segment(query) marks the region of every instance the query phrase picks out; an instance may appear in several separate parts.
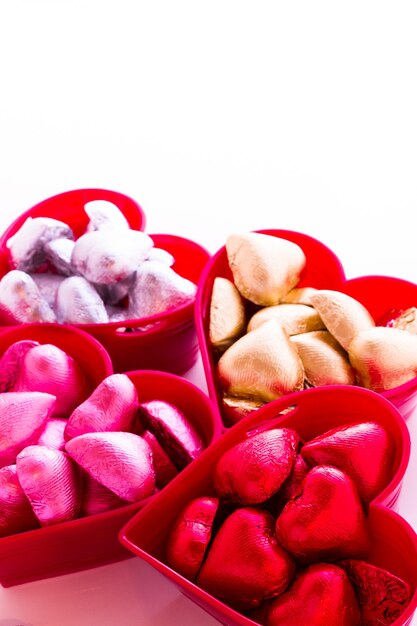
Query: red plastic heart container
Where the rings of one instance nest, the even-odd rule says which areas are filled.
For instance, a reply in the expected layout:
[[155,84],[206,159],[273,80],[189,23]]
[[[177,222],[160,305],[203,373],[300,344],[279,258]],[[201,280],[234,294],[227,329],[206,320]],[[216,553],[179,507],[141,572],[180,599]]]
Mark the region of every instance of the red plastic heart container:
[[[409,624],[417,604],[417,536],[411,527],[398,514],[387,508],[395,503],[409,458],[410,442],[407,428],[397,409],[388,401],[375,393],[358,387],[338,386],[339,387],[316,388],[294,393],[268,404],[233,426],[217,441],[175,479],[145,508],[139,512],[124,526],[119,535],[121,543],[175,584],[181,592],[226,626],[252,626],[256,623],[249,616],[230,607],[175,571],[166,564],[166,549],[169,536],[174,523],[183,507],[194,498],[214,495],[213,474],[219,458],[232,447],[254,433],[273,428],[294,428],[303,440],[308,440],[333,428],[352,423],[374,420],[386,428],[392,435],[395,448],[395,457],[391,479],[370,504],[367,514],[367,523],[370,531],[371,545],[365,561],[387,570],[406,581],[412,587],[412,597],[400,616],[393,623],[397,626]],[[298,623],[303,623],[302,615]]]
[[[298,287],[314,287],[318,289],[329,289],[344,292],[360,301],[369,311],[377,323],[383,325],[389,311],[400,311],[417,305],[417,285],[398,278],[383,276],[365,276],[347,280],[340,260],[330,249],[319,241],[305,234],[284,230],[271,229],[254,231],[289,240],[299,245],[304,252],[307,262]],[[227,257],[226,249],[224,245],[209,260],[200,278],[196,300],[195,319],[209,395],[215,402],[224,424],[227,428],[240,419],[239,415],[231,408],[225,406],[222,400],[222,392],[217,375],[217,357],[211,347],[209,340],[210,306],[213,284],[216,277],[223,277],[233,280]],[[408,419],[417,404],[417,377],[404,384],[381,394],[387,398],[398,408],[404,419]]]
[[[131,552],[124,548],[118,540],[118,533],[123,526],[134,514],[156,496],[152,495],[141,502],[137,502],[109,511],[5,537],[0,538],[0,583],[5,587],[65,574],[95,567],[132,557]],[[217,439],[221,432],[221,425],[207,396],[198,388],[187,380],[166,372],[145,370],[126,373],[137,388],[140,403],[158,399],[171,403],[182,411],[199,433],[207,446]],[[69,341],[70,334],[73,338],[79,335],[79,331],[60,326],[56,331],[57,343],[60,338],[63,350]],[[39,341],[42,333],[47,333],[43,325],[37,325],[34,337]],[[15,334],[19,331],[14,329],[0,335],[0,343],[11,332]],[[22,327],[21,332],[28,336],[28,327]],[[78,345],[86,357],[89,352]],[[96,341],[87,335],[91,343]]]
[[[194,320],[194,302],[150,317],[103,324],[76,325],[100,341],[109,353],[112,360],[114,371],[119,372],[140,369],[153,369],[182,374],[191,368],[197,358],[199,349]],[[28,217],[49,217],[66,222],[73,230],[76,238],[84,232],[88,222],[88,217],[84,209],[85,203],[95,200],[106,200],[116,205],[125,216],[131,229],[144,231],[146,220],[144,211],[136,201],[121,193],[109,190],[97,189],[80,189],[65,192],[44,200],[23,213],[8,227],[0,238],[0,277],[12,268],[6,242],[23,224]],[[166,234],[150,235],[156,247],[160,247],[172,254],[175,260],[173,270],[196,284],[210,255],[204,248],[194,241],[178,236]],[[16,323],[3,317],[2,324],[10,325]]]

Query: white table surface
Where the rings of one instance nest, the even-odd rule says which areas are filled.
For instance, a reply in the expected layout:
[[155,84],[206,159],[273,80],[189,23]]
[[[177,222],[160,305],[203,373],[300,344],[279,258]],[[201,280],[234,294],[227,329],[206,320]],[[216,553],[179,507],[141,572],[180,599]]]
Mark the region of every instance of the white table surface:
[[[404,1],[299,2],[229,0],[195,1],[18,0],[4,1],[0,5],[0,230],[22,211],[50,195],[81,187],[102,187],[130,194],[143,206],[147,216],[147,233],[166,232],[191,237],[215,253],[230,232],[283,227],[309,234],[331,247],[341,259],[348,277],[364,274],[387,274],[417,282],[416,226],[417,188],[416,181],[417,161],[416,4]],[[139,559],[133,558],[119,564],[0,590],[0,626],[208,626],[217,623]],[[417,529],[415,486],[417,471],[417,416],[408,422],[413,442],[412,453],[401,496],[400,512]],[[200,361],[186,376],[205,389]]]

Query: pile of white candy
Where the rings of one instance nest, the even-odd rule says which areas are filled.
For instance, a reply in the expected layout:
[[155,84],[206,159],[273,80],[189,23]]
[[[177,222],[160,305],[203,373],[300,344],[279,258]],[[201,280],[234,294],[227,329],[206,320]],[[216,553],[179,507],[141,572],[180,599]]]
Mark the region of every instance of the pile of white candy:
[[25,323],[48,322],[87,324],[114,322],[144,318],[172,309],[192,301],[196,292],[195,284],[177,274],[172,268],[175,259],[166,251],[155,247],[152,239],[145,233],[131,229],[119,208],[107,201],[93,201],[85,204],[84,208],[89,220],[85,233],[75,240],[72,229],[66,223],[47,217],[28,218],[21,227],[7,242],[13,269],[4,275],[0,282],[0,311],[17,321]]

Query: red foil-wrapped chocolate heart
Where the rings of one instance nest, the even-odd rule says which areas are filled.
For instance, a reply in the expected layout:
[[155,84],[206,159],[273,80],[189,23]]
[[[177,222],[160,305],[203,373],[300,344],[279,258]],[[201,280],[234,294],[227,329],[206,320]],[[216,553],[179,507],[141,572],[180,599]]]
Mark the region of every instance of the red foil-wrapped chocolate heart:
[[321,563],[312,565],[302,572],[287,592],[275,600],[268,611],[267,626],[298,626],[305,624],[311,626],[360,626],[362,622],[360,612],[353,588],[348,577],[342,569],[334,565]]
[[368,553],[368,534],[365,516],[357,490],[351,478],[339,469],[329,466],[315,466],[307,475],[302,484],[302,491],[297,498],[288,502],[276,522],[276,533],[279,543],[301,562],[308,563],[324,560],[332,561],[345,557],[363,557]]
[[334,429],[321,435],[306,443],[301,450],[301,455],[309,465],[332,465],[341,469],[351,476],[354,480],[360,496],[365,503],[369,503],[389,482],[392,476],[394,457],[394,443],[391,435],[382,425],[372,422],[363,422],[359,424],[349,425]]
[[167,563],[186,578],[193,579],[197,574],[203,561],[212,533],[212,528],[219,504],[218,498],[210,497],[193,499],[183,510],[177,520],[171,532],[167,548]]
[[389,626],[400,616],[411,599],[412,589],[408,583],[387,571],[364,561],[350,559],[338,562],[338,565],[346,571],[354,587],[361,611],[363,626]]
[[255,434],[228,450],[219,460],[215,470],[213,479],[216,492],[219,496],[236,503],[245,504],[255,504],[263,502],[277,492],[292,470],[296,454],[299,439],[297,433],[290,429],[273,429]]
[[260,605],[264,600],[278,595],[286,589],[294,574],[294,562],[287,552],[278,544],[274,532],[274,519],[268,512],[251,507],[239,508],[226,518],[215,537],[197,578],[197,583],[205,590],[235,607],[242,609],[250,609]]

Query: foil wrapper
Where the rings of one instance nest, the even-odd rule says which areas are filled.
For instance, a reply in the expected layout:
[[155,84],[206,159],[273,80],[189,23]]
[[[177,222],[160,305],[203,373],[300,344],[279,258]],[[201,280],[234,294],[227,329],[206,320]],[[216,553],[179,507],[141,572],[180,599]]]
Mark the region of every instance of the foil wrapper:
[[131,502],[139,501],[149,496],[154,492],[155,484],[155,477],[150,446],[141,436],[125,432],[91,432],[73,438],[66,443],[66,451],[90,476],[113,492],[122,499]]
[[129,431],[133,422],[138,406],[138,398],[136,388],[128,377],[124,374],[113,374],[103,380],[86,400],[75,408],[68,419],[64,434],[67,440],[89,432],[120,431]]
[[232,447],[222,455],[216,465],[213,476],[213,484],[217,495],[225,500],[245,505],[262,503],[274,495],[289,476],[293,468],[299,441],[298,435],[293,429],[271,429],[254,435]]
[[43,527],[75,519],[78,515],[81,499],[80,477],[78,469],[66,453],[44,446],[34,445],[27,447],[18,454],[16,461],[18,479],[30,503],[35,514]]
[[22,359],[28,351],[39,344],[38,342],[30,340],[22,340],[16,342],[7,348],[0,360],[0,393],[12,390],[17,381],[19,375]]
[[362,331],[375,327],[375,323],[371,315],[363,305],[350,296],[341,292],[330,290],[319,290],[311,296],[312,304],[320,316],[328,330],[345,350],[349,350],[350,345],[355,336]]
[[83,234],[75,243],[71,259],[71,264],[75,271],[92,283],[107,284],[114,284],[131,276],[144,261],[153,245],[152,239],[143,232],[132,230],[123,230],[122,236],[115,236],[111,230],[103,229]]
[[7,392],[0,394],[0,467],[16,463],[16,455],[27,446],[36,442],[41,433],[44,429],[47,421],[53,412],[56,400],[55,396],[46,393],[34,392]]
[[301,360],[294,346],[280,323],[276,320],[271,319],[233,343],[221,356],[217,366],[217,370],[221,386],[228,396],[251,399],[257,399],[268,402],[288,393],[301,390],[304,384],[304,371]]
[[201,497],[192,500],[184,507],[171,530],[166,551],[166,556],[168,564],[183,576],[191,580],[195,578],[201,566],[211,539],[214,520],[219,506],[219,500],[214,497]]
[[73,233],[70,227],[63,222],[51,218],[43,217],[39,217],[33,218],[29,217],[15,234],[9,238],[6,244],[9,249],[13,266],[17,269],[26,272],[30,272],[36,270],[44,264],[46,260],[45,245],[54,239],[63,238],[73,239]]
[[16,464],[11,465],[0,468],[0,538],[33,529],[39,527],[39,523],[25,494],[17,477]]
[[366,519],[360,498],[353,480],[339,469],[329,466],[316,466],[309,471],[301,486],[302,490],[299,496],[286,504],[276,523],[276,533],[279,543],[293,555],[300,563],[310,563],[322,561],[334,561],[341,558],[362,558],[366,556],[369,548],[369,539]]
[[88,395],[88,387],[84,373],[74,359],[58,347],[51,344],[43,344],[30,348],[21,359],[18,377],[13,389],[15,391],[37,391],[47,393],[57,397],[52,415],[54,417],[68,417],[71,413]]
[[303,250],[296,243],[280,238],[258,233],[248,233],[246,234],[231,234],[226,241],[226,251],[235,284],[242,296],[256,304],[266,306],[278,304],[287,293],[298,284],[306,262]]
[[19,270],[12,270],[4,275],[0,281],[0,307],[16,322],[30,323],[41,322],[56,322],[56,317],[54,312],[47,302],[42,296],[36,284],[32,279],[29,274]]
[[310,465],[331,465],[344,471],[353,479],[363,502],[367,504],[373,500],[389,483],[393,476],[393,469],[395,454],[395,446],[391,434],[380,424],[373,422],[363,422],[358,424],[347,425],[327,432],[306,443],[301,450],[302,457]]
[[80,276],[72,276],[64,280],[59,286],[56,295],[55,311],[59,323],[82,324],[107,323],[109,319],[103,302],[95,288],[84,278]]
[[139,417],[141,424],[154,435],[160,445],[167,453],[178,470],[182,470],[187,465],[201,454],[205,447],[204,441],[199,433],[186,416],[178,408],[171,404],[160,400],[153,400],[139,405]]
[[267,626],[298,626],[305,624],[311,626],[362,626],[361,615],[353,588],[348,577],[342,569],[334,565],[322,563],[318,563],[311,566],[301,572],[289,590],[273,601],[268,611]]
[[349,355],[350,361],[357,373],[359,384],[376,392],[380,392],[397,387],[417,376],[417,335],[396,328],[376,327],[359,333],[352,342],[349,349]]
[[268,512],[252,507],[245,507],[238,509],[229,515],[223,523],[214,538],[197,578],[197,583],[206,591],[235,608],[241,610],[255,608],[265,600],[279,595],[287,588],[293,577],[295,568],[292,558],[277,542],[274,532],[274,519]]
[[351,559],[338,562],[339,566],[345,570],[351,581],[357,596],[362,615],[362,626],[388,626],[393,623],[399,618],[410,601],[412,596],[412,588],[407,582],[387,571],[374,565],[363,561]]
[[145,318],[193,302],[197,289],[195,284],[179,275],[171,268],[157,261],[144,261],[137,270],[134,282],[129,292],[129,308],[134,318]]

